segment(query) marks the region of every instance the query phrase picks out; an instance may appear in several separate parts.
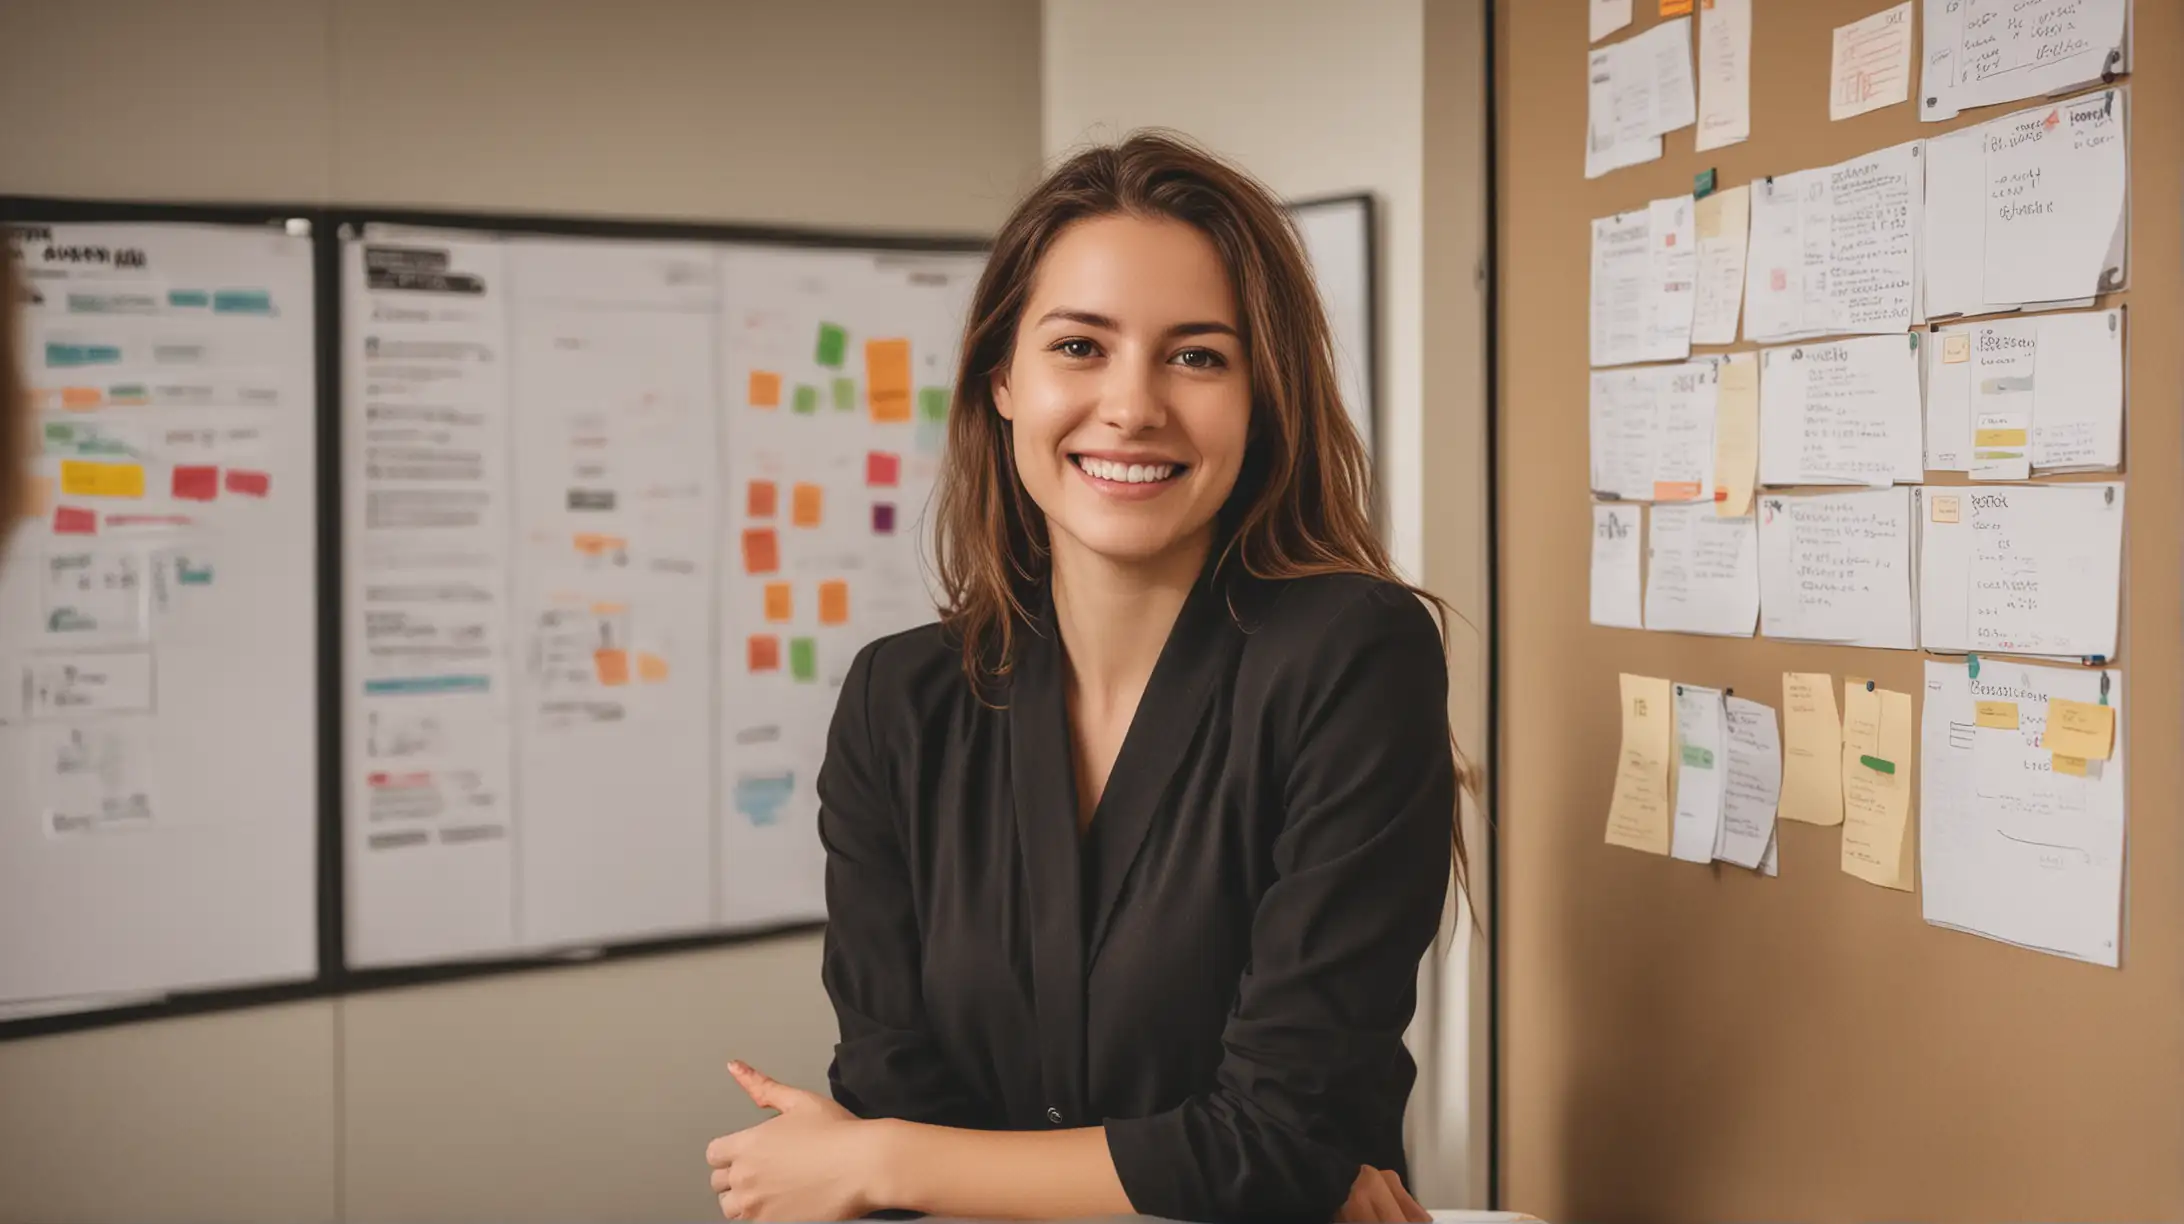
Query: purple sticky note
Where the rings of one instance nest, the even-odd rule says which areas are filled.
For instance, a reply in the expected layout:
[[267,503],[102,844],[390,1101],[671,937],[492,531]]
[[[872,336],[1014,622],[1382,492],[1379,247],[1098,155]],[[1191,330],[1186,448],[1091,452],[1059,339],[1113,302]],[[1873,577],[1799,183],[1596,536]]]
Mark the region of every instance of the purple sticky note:
[[895,531],[895,507],[889,503],[875,503],[872,507],[872,529],[875,534],[890,535]]

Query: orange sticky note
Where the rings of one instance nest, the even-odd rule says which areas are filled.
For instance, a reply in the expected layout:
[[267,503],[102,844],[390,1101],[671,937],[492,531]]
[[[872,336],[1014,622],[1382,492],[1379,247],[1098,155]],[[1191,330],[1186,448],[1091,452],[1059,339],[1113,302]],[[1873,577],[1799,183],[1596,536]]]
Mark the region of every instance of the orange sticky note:
[[777,492],[775,483],[770,480],[753,480],[748,484],[746,517],[757,519],[771,518],[776,514]]
[[655,654],[641,652],[638,656],[638,668],[639,678],[642,683],[663,683],[669,679],[669,664],[661,657]]
[[907,339],[868,340],[865,345],[867,400],[871,419],[880,422],[909,422],[912,418],[910,344]]
[[783,582],[767,583],[764,589],[764,618],[771,622],[787,622],[793,618],[793,589],[790,583]]
[[752,574],[765,574],[777,572],[779,568],[779,549],[775,531],[771,528],[745,529],[742,539],[742,554],[746,572]]
[[838,625],[846,623],[849,618],[849,589],[846,581],[830,580],[821,583],[819,589],[819,620],[824,625]]
[[770,635],[753,635],[747,641],[747,670],[754,673],[777,671],[780,666],[780,645],[778,637]]
[[823,489],[816,484],[799,483],[793,486],[791,516],[794,525],[800,527],[818,527],[823,518]]
[[88,411],[100,407],[103,401],[103,395],[99,388],[75,386],[62,388],[60,394],[61,403],[63,408],[70,411]]
[[53,481],[50,476],[33,476],[26,484],[24,492],[25,499],[21,510],[24,518],[44,518],[51,503],[53,492]]
[[763,371],[754,371],[750,374],[748,398],[752,407],[769,408],[778,407],[781,397],[782,379],[778,373]]
[[1687,15],[1692,12],[1693,0],[1660,0],[1659,13],[1661,17],[1671,17]]
[[628,652],[616,649],[594,651],[595,666],[600,684],[611,687],[625,686],[629,681],[630,667]]

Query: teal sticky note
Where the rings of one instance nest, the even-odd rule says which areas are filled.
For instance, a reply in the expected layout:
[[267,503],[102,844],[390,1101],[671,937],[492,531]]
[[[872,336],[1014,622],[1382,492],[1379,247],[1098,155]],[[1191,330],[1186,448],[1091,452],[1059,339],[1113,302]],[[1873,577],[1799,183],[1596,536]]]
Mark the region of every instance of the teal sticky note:
[[801,682],[810,682],[816,680],[816,647],[814,639],[806,637],[791,638],[789,645],[790,670],[794,680]]
[[837,377],[832,380],[832,406],[837,411],[854,411],[858,408],[857,397],[857,388],[855,380],[849,377]]
[[170,290],[167,297],[168,305],[175,308],[206,308],[212,304],[212,294],[203,290]]
[[232,290],[217,290],[213,293],[212,308],[215,314],[254,314],[263,315],[275,313],[269,291],[253,289]]
[[840,368],[843,364],[846,356],[848,337],[845,329],[835,324],[821,323],[819,327],[816,350],[816,361],[821,367]]
[[924,419],[935,421],[944,420],[948,413],[948,395],[945,388],[933,387],[920,388],[919,397],[920,414]]
[[809,384],[800,384],[794,389],[792,406],[795,414],[810,415],[817,412],[820,400],[819,388]]

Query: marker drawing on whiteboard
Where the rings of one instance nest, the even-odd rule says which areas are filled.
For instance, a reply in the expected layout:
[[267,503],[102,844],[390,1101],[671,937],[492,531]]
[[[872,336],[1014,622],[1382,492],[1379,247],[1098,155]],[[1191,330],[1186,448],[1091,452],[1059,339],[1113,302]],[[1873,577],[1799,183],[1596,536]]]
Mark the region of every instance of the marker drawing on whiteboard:
[[745,774],[738,777],[734,789],[735,810],[753,826],[766,827],[776,823],[794,792],[794,772],[785,771],[780,773],[758,774]]

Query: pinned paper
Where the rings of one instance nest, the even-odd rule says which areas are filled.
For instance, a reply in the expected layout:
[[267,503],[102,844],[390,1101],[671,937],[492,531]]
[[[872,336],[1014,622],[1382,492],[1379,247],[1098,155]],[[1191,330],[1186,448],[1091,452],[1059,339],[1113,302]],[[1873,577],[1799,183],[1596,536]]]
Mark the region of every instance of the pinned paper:
[[867,395],[870,415],[874,421],[886,423],[906,422],[912,419],[910,345],[908,339],[867,340],[865,348]]
[[779,568],[778,542],[775,531],[771,528],[745,529],[742,538],[742,553],[745,572],[751,574],[768,574],[777,572]]
[[225,474],[225,487],[228,492],[236,495],[263,498],[269,493],[269,474],[262,472],[228,469]]
[[2114,707],[2058,698],[2048,701],[2046,724],[2040,746],[2055,753],[2097,760],[2109,759],[2114,749]]
[[2055,753],[2051,757],[2053,771],[2058,774],[2077,777],[2087,777],[2089,773],[2089,761],[2084,757]]
[[2013,701],[1983,700],[1976,703],[1976,726],[1989,729],[2016,730],[2020,728],[2020,715],[2017,703]]
[[1721,366],[1717,390],[1714,453],[1713,499],[1718,517],[1738,518],[1750,513],[1758,462],[1759,434],[1758,422],[1759,400],[1758,364],[1754,354],[1748,352],[1731,355]]
[[219,470],[216,466],[188,465],[175,467],[172,472],[171,483],[171,494],[173,498],[180,500],[212,501],[216,499],[219,488]]
[[837,411],[855,411],[857,404],[857,393],[855,379],[847,377],[837,377],[832,380],[832,406]]
[[595,669],[600,683],[608,687],[620,687],[628,684],[630,677],[630,662],[627,650],[603,649],[594,652]]
[[657,654],[641,652],[637,655],[638,667],[638,677],[641,683],[652,684],[665,682],[669,679],[670,671],[667,661]]
[[792,677],[799,682],[812,682],[817,676],[815,640],[807,637],[792,638],[789,644],[789,667]]
[[1830,76],[1829,118],[1835,122],[1906,101],[1909,95],[1912,30],[1912,5],[1907,1],[1834,31]]
[[140,498],[144,496],[145,482],[144,469],[139,464],[107,463],[77,460],[63,460],[61,464],[61,491],[68,496],[119,498]]
[[829,580],[819,584],[819,618],[822,625],[840,625],[849,621],[849,587],[845,580]]
[[820,407],[820,392],[817,386],[809,384],[798,384],[794,390],[792,404],[793,411],[800,415],[815,415]]
[[97,533],[97,513],[92,510],[62,505],[54,510],[53,533],[61,535]]
[[888,503],[876,503],[872,506],[871,521],[874,534],[885,535],[893,535],[895,528],[895,507]]
[[1827,826],[1841,824],[1843,817],[1841,759],[1842,729],[1832,691],[1833,677],[1823,673],[1785,673],[1783,678],[1785,747],[1783,787],[1779,809],[1780,818]]
[[1669,760],[1673,739],[1672,694],[1669,680],[1624,674],[1620,676],[1622,731],[1616,780],[1607,825],[1607,843],[1660,855],[1669,854],[1673,824],[1669,775]]
[[764,617],[769,622],[789,622],[793,617],[793,588],[789,582],[766,583],[764,590]]
[[818,365],[829,368],[841,368],[846,357],[848,337],[845,329],[833,323],[820,323],[818,330],[815,359]]
[[746,512],[747,517],[758,519],[772,518],[777,513],[777,488],[772,480],[752,480],[747,487]]
[[780,669],[780,643],[777,637],[770,635],[754,635],[749,638],[747,644],[747,670],[753,673],[773,672]]
[[798,483],[792,487],[791,519],[794,525],[800,527],[815,527],[820,526],[823,518],[823,490],[818,484]]
[[899,482],[900,461],[898,456],[891,452],[868,452],[866,467],[866,484],[870,487],[895,487]]
[[749,377],[748,399],[752,407],[767,408],[779,407],[782,381],[778,373],[754,370]]
[[1851,678],[1845,680],[1842,771],[1845,814],[1841,848],[1841,869],[1846,873],[1879,886],[1908,891],[1912,888],[1910,760],[1915,736],[1910,695],[1877,688],[1863,679]]

